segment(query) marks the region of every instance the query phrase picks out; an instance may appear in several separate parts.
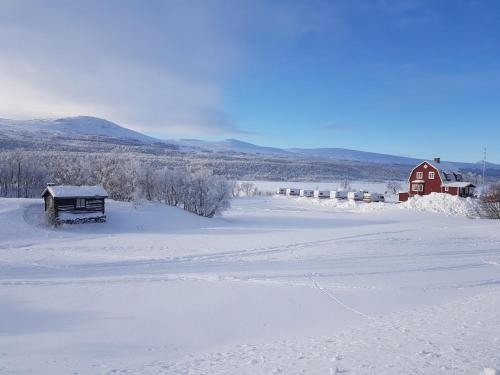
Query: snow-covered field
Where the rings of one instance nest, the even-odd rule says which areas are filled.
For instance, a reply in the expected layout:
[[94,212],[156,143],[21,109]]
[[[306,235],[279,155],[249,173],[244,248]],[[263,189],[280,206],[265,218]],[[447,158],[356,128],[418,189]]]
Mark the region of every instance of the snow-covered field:
[[41,200],[0,199],[0,373],[10,374],[304,374],[482,374],[487,366],[500,368],[500,223],[464,217],[462,208],[453,215],[425,211],[426,207],[435,212],[439,203],[410,205],[337,203],[282,197],[259,197],[234,200],[233,208],[217,219],[202,219],[175,208],[152,204],[107,203],[108,223],[65,226],[54,230],[43,225]]

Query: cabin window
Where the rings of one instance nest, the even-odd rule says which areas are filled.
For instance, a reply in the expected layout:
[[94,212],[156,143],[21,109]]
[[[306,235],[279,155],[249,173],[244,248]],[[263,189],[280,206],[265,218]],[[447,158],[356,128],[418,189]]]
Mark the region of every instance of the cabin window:
[[435,179],[435,172],[431,172],[433,171],[429,172],[428,177],[428,178],[432,180]]
[[421,184],[413,184],[412,187],[412,191],[418,192],[422,192],[423,190],[423,185]]
[[423,172],[417,172],[416,177],[418,179],[423,179]]
[[83,198],[77,198],[76,201],[76,208],[85,208],[86,206],[86,200]]

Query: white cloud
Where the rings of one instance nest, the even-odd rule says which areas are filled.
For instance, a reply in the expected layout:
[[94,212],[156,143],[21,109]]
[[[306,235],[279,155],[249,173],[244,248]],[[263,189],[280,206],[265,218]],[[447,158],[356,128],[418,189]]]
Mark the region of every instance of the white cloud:
[[0,48],[3,52],[0,62],[0,117],[21,118],[91,115],[103,117],[139,130],[174,135],[231,134],[241,132],[223,109],[221,82],[233,64],[238,48],[232,41],[233,35],[223,35],[226,28],[218,26],[219,10],[208,10],[201,7],[169,4],[163,2],[133,5],[127,8],[119,4],[90,2],[89,7],[83,3],[51,2],[51,7],[34,3],[13,3],[0,4]]
[[321,5],[308,7],[308,2],[285,4],[254,0],[236,2],[216,0],[125,2],[114,0],[104,1],[66,1],[52,0],[48,2],[17,0],[0,3],[0,117],[23,118],[87,115],[99,116],[138,130],[168,136],[193,136],[242,134],[236,121],[224,106],[224,84],[236,74],[238,68],[251,64],[252,54],[265,41],[275,39],[273,46],[285,45],[305,33],[316,32],[333,21]]

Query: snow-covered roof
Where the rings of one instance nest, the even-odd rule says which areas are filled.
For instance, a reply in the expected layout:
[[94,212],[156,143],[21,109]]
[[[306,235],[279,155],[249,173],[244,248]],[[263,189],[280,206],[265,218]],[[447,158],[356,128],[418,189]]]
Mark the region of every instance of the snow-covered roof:
[[42,194],[43,197],[47,191],[54,197],[60,198],[81,197],[97,197],[104,198],[109,196],[105,189],[101,186],[82,186],[60,185],[56,186],[47,186],[47,187]]
[[470,187],[474,187],[476,186],[469,182],[446,182],[448,183],[444,183],[443,186],[452,187],[463,188]]

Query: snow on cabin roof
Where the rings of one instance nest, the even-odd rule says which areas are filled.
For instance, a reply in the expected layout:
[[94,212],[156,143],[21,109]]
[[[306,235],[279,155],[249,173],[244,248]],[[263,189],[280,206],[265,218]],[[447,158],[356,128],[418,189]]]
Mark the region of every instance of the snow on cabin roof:
[[108,194],[104,188],[100,186],[82,186],[60,185],[57,186],[47,186],[47,187],[42,194],[43,196],[47,190],[53,197],[63,198],[78,197],[108,197]]

